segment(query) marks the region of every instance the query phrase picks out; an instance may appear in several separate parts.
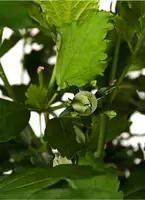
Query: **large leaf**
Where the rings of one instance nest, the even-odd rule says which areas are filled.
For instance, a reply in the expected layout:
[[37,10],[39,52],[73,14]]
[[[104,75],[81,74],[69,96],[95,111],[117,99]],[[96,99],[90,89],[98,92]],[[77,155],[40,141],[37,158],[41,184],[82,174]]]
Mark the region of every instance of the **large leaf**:
[[31,1],[0,1],[0,25],[8,26],[10,27],[17,28],[21,28],[28,27],[32,25],[32,21],[29,15],[29,9],[31,5]]
[[27,198],[32,194],[37,191],[43,188],[52,186],[53,185],[61,179],[71,179],[73,180],[78,179],[89,178],[88,179],[99,173],[91,168],[92,167],[84,166],[73,165],[67,164],[69,165],[60,165],[53,168],[34,168],[15,176],[13,175],[11,176],[6,180],[0,184],[0,198]]
[[10,139],[11,138],[15,137],[24,129],[28,122],[29,121],[30,113],[23,105],[14,103],[3,99],[0,99],[0,141],[6,141]]
[[[39,9],[39,7],[35,5],[34,6],[31,13],[32,18],[38,22],[39,22],[39,24],[45,28],[49,28],[49,26],[54,25],[59,28],[62,24],[66,23],[70,23],[74,20],[84,20],[90,11],[91,10],[97,10],[98,8],[98,0],[88,0],[84,1],[72,0],[58,0],[54,1],[50,0],[46,1],[35,0],[36,3],[41,6],[41,9]],[[40,11],[42,10],[43,12]]]
[[80,148],[81,146],[76,140],[76,132],[75,134],[73,123],[71,119],[54,118],[56,119],[49,120],[45,131],[45,140],[47,140],[49,145],[53,148],[58,150],[63,157],[65,157],[72,158]]
[[90,179],[76,180],[75,180],[70,183],[73,183],[73,187],[79,189],[84,189],[89,190],[87,189],[92,189],[100,191],[100,193],[109,195],[106,197],[108,197],[107,199],[112,197],[113,198],[117,198],[122,199],[122,197],[123,197],[121,192],[118,192],[119,188],[119,183],[116,171],[115,170],[110,168],[111,169],[106,170],[106,173],[104,175],[98,176],[94,176],[94,177]]
[[[103,11],[97,13],[92,11],[89,16],[85,20],[85,22],[79,23],[75,21],[70,25],[68,24],[63,25],[60,29],[61,40],[62,42],[59,49],[56,67],[56,77],[58,86],[64,88],[66,84],[73,85],[82,86],[86,84],[90,81],[96,78],[97,75],[102,75],[107,64],[106,61],[107,55],[105,52],[107,48],[107,42],[105,39],[107,33],[113,26],[108,22],[110,18],[111,14],[107,12]],[[87,57],[86,55],[87,52]]]
[[31,196],[30,197],[29,199],[63,199],[100,199],[98,200],[103,199],[111,200],[114,199],[122,199],[122,194],[120,193],[114,192],[113,194],[106,191],[101,190],[97,189],[93,190],[94,189],[79,189],[75,190],[68,188],[56,188],[58,189],[54,189],[42,190],[35,193]]

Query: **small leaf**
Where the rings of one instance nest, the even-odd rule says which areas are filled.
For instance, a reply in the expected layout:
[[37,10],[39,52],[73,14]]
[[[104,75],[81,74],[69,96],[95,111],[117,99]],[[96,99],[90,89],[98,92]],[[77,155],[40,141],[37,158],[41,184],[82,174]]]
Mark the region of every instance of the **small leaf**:
[[[63,41],[60,47],[58,54],[57,62],[56,67],[56,77],[57,83],[60,88],[64,88],[67,84],[70,86],[74,85],[78,86],[82,86],[88,83],[92,80],[96,79],[96,76],[101,75],[104,71],[107,65],[106,61],[107,55],[105,52],[107,48],[107,42],[105,39],[108,31],[112,29],[112,25],[108,21],[112,15],[109,13],[103,11],[98,13],[94,12],[90,13],[83,23],[73,22],[71,25],[67,24],[63,25],[60,29],[61,41]],[[85,55],[87,51],[87,56]]]
[[73,126],[74,125],[71,119],[70,119],[54,118],[56,119],[49,120],[47,124],[47,126],[45,130],[45,140],[47,140],[49,145],[53,148],[58,150],[63,157],[72,158],[81,147],[81,146],[76,140],[76,135]]
[[76,134],[76,141],[81,144],[85,144],[85,136],[83,132],[82,131],[78,126],[74,125],[74,129]]
[[114,118],[115,116],[116,118],[117,113],[116,112],[112,110],[113,111],[108,111],[104,112],[109,118],[110,120]]
[[26,126],[28,122],[30,117],[30,113],[23,105],[14,103],[3,99],[0,99],[0,142],[9,140],[10,139],[15,137],[20,134],[20,133]]
[[67,157],[62,157],[59,155],[60,156],[56,156],[53,161],[53,166],[56,166],[62,164],[72,164],[72,161],[66,158]]
[[46,98],[48,93],[46,88],[44,88],[34,85],[31,84],[27,91],[25,95],[26,95],[27,99],[25,103],[30,106],[30,107],[38,112],[40,112],[44,110],[45,102]]

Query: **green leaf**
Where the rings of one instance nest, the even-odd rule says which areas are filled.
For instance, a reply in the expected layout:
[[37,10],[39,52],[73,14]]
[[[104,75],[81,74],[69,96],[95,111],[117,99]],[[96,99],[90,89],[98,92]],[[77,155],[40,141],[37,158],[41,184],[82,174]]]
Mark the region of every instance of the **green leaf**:
[[93,190],[97,190],[101,192],[99,193],[103,196],[104,193],[108,195],[109,199],[111,196],[113,199],[116,198],[122,199],[123,197],[121,192],[118,192],[119,188],[119,183],[117,174],[115,170],[110,168],[111,169],[106,170],[106,174],[104,175],[96,176],[90,179],[76,180],[71,181],[70,183],[73,187],[75,189]]
[[72,158],[81,147],[81,146],[76,140],[76,134],[74,130],[74,125],[71,119],[70,119],[54,118],[56,119],[49,120],[45,131],[45,140],[47,140],[49,145],[53,148],[58,150],[63,157]]
[[23,28],[32,26],[32,21],[29,15],[29,9],[31,5],[31,1],[0,1],[0,25],[2,25],[14,28]]
[[[56,67],[56,75],[57,83],[60,88],[64,88],[67,84],[71,86],[72,85],[82,86],[95,79],[97,75],[102,75],[107,64],[106,61],[107,55],[105,52],[107,48],[107,40],[105,40],[106,35],[108,31],[112,29],[112,25],[108,21],[112,15],[107,12],[103,11],[97,13],[93,12],[86,18],[85,22],[80,23],[74,22],[70,25],[66,24],[61,27],[60,30],[61,39],[62,43],[59,50],[58,55]],[[87,56],[85,55],[87,51]]]
[[35,192],[43,188],[52,186],[56,183],[61,179],[70,179],[74,180],[77,179],[90,178],[99,173],[88,166],[83,166],[73,165],[67,164],[69,165],[61,165],[51,168],[35,168],[24,171],[20,174],[16,175],[12,175],[0,184],[0,198],[23,198],[27,198]]
[[40,112],[44,110],[45,102],[46,98],[48,93],[46,88],[42,87],[44,88],[34,85],[31,84],[26,93],[25,94],[27,98],[26,102],[25,103],[33,109],[37,111],[38,112]]
[[120,0],[117,5],[117,12],[119,15],[116,19],[116,27],[122,37],[122,39],[126,41],[130,46],[135,54],[136,54],[144,43],[143,41],[145,38],[144,39],[145,27],[144,19],[145,17],[145,5],[144,1],[129,1],[131,2],[126,1],[122,2]]
[[98,0],[91,0],[81,1],[75,0],[77,1],[72,0],[68,1],[69,0],[61,0],[53,1],[47,0],[49,1],[43,1],[35,0],[35,2],[41,7],[41,11],[40,8],[37,6],[35,4],[31,13],[32,18],[38,22],[43,27],[49,29],[50,26],[54,25],[57,27],[59,27],[66,23],[70,23],[74,20],[84,20],[88,14],[91,10],[98,10]]
[[3,99],[0,99],[0,142],[9,140],[10,139],[15,137],[20,134],[20,133],[26,126],[28,122],[30,117],[30,113],[23,105],[14,103]]
[[126,132],[129,130],[130,122],[129,122],[127,117],[125,116],[117,115],[117,116],[110,120],[108,120],[107,129],[106,138],[106,142],[108,142],[114,139],[121,134],[121,133]]
[[94,189],[90,189],[82,190],[84,189],[75,190],[68,188],[56,188],[58,189],[54,189],[42,190],[37,192],[31,196],[30,197],[31,200],[34,199],[103,199],[112,200],[113,198],[123,200],[122,195],[123,194],[115,192],[112,194],[102,190],[97,189],[93,190]]
[[[129,41],[131,41],[136,32],[140,31],[139,30],[139,26],[140,26],[139,22],[138,18],[139,19],[143,13],[141,11],[142,2],[136,2],[130,1],[129,4],[126,0],[126,2],[121,2],[120,0],[117,5],[117,13],[119,14],[119,18],[117,15],[117,27],[120,32],[122,35],[124,40]],[[142,10],[143,12],[143,9]]]
[[117,113],[115,111],[111,110],[109,111],[105,111],[104,113],[108,116],[110,120],[114,118],[115,116],[116,118]]

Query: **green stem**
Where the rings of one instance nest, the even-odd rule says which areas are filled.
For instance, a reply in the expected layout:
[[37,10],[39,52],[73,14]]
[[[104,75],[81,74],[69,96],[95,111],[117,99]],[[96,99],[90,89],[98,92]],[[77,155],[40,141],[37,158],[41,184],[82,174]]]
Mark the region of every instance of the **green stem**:
[[54,111],[59,109],[64,108],[68,106],[68,102],[65,102],[60,105],[51,107],[50,106],[50,111]]
[[3,27],[0,27],[0,47],[2,45],[2,41],[3,31]]
[[49,104],[45,104],[47,105],[46,110],[47,110],[54,101],[56,98],[58,94],[58,92],[54,93],[54,94],[48,103]]
[[100,115],[100,130],[99,134],[98,143],[96,155],[96,157],[102,157],[103,155],[105,142],[106,132],[107,117],[107,115],[103,113]]
[[[48,94],[45,102],[46,107],[46,111],[48,109],[55,99],[57,97],[58,93],[56,91],[52,97],[51,96],[53,88],[55,83],[56,77],[56,65],[53,70],[53,71],[48,87],[48,91],[47,89]],[[51,98],[50,100],[50,96]]]
[[0,64],[0,77],[4,83],[6,89],[10,98],[11,98],[16,102],[17,101],[15,95],[11,86],[9,83],[9,82],[4,71],[1,62]]
[[54,118],[58,118],[58,117],[54,112],[50,112],[50,113]]
[[93,139],[95,138],[98,142],[98,130],[97,132],[98,128],[98,119],[99,119],[98,115],[94,114],[92,116],[92,130],[91,139],[95,140]]
[[[128,70],[130,66],[131,65],[126,65],[122,73],[118,79],[116,85],[116,89],[117,87],[118,86],[119,86],[123,80],[128,71]],[[111,102],[115,99],[117,91],[115,90],[112,94],[111,98]]]
[[[8,80],[4,71],[1,62],[0,65],[0,77],[4,83],[6,89],[10,98],[12,98],[14,102],[17,102],[17,100],[12,88],[11,85],[10,85]],[[29,133],[31,133],[31,137],[32,135],[35,139],[36,136],[29,123],[26,128]],[[0,34],[0,42],[2,39],[2,31]]]
[[[129,49],[130,49],[132,54],[132,58],[137,55],[138,52],[142,44],[143,38],[144,38],[141,34],[140,38],[139,38],[137,43],[135,47],[135,49],[133,52],[131,45],[130,45]],[[116,86],[119,86],[128,72],[130,65],[126,65],[124,68],[124,69],[122,73],[118,79],[117,82]],[[116,95],[116,90],[112,93],[111,100],[112,101],[115,99]]]
[[[0,77],[4,83],[6,89],[10,98],[12,98],[15,102],[16,100],[16,98],[12,88],[11,85],[10,85],[5,73],[1,63],[0,61]],[[0,48],[2,43],[3,28],[0,28]]]
[[49,96],[54,86],[56,78],[56,66],[55,64],[53,71],[50,81],[48,86],[48,90]]
[[39,73],[38,71],[38,77],[39,85],[42,89],[44,85],[43,74],[42,69]]
[[[52,74],[48,87],[48,96],[46,100],[46,106],[48,109],[51,104],[55,99],[58,94],[57,93],[57,92],[53,95],[51,99],[50,98],[56,79],[56,64],[55,64]],[[56,59],[58,56],[58,54],[61,43],[61,37],[58,32],[56,40]],[[50,99],[50,102],[49,100]]]
[[[25,55],[25,48],[26,44],[27,40],[26,42],[26,37],[23,37],[24,43],[23,41],[22,51],[22,55]],[[22,84],[24,82],[23,78],[24,80],[24,67],[22,65],[21,76],[21,80],[20,78]],[[18,32],[20,31],[16,32],[16,34],[17,34],[21,37],[22,37],[20,33]]]
[[[10,85],[8,80],[6,76],[2,66],[0,62],[0,76],[4,83],[4,84],[9,96],[11,97],[9,98],[12,98],[14,102],[17,102],[17,100],[14,93],[12,88],[11,85]],[[31,134],[31,136],[35,138],[36,136],[29,123],[26,128],[28,132],[29,131]]]
[[80,119],[80,117],[78,116],[74,117],[70,116],[59,116],[59,118],[66,119]]
[[46,126],[49,119],[49,115],[46,111],[44,114],[45,123],[45,127]]
[[110,81],[115,79],[116,74],[117,64],[119,54],[120,46],[121,39],[120,38],[120,34],[118,34],[118,36],[116,46],[114,51],[114,55],[113,59],[112,68],[110,76]]
[[41,113],[39,113],[39,120],[40,132],[40,137],[41,143],[44,143],[42,131],[42,126]]
[[134,52],[133,50],[130,42],[127,42],[128,46],[129,49],[133,56]]
[[138,39],[138,41],[135,47],[134,53],[135,55],[135,57],[141,47],[144,37],[142,34],[141,34]]
[[39,121],[40,133],[40,137],[42,137],[42,124],[41,117],[41,113],[39,113]]

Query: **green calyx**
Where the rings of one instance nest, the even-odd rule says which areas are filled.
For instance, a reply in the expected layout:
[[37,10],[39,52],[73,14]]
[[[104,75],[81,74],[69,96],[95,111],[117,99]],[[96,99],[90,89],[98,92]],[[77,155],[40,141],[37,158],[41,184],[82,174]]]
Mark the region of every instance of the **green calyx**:
[[86,116],[90,115],[96,110],[97,106],[97,100],[95,96],[96,95],[94,95],[90,92],[86,91],[82,91],[78,93],[74,96],[74,98],[72,102],[72,106],[75,111],[80,115],[82,116]]

